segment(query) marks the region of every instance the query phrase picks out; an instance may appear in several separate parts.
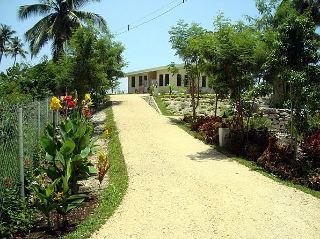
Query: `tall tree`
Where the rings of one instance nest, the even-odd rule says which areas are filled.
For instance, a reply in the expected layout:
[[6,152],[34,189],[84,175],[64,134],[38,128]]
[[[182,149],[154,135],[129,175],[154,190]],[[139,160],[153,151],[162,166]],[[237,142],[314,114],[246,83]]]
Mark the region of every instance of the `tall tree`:
[[89,21],[103,29],[106,27],[106,22],[100,15],[90,12],[80,11],[79,9],[89,2],[98,2],[101,0],[41,0],[39,4],[25,5],[20,7],[18,13],[20,19],[26,19],[33,15],[45,16],[25,33],[26,38],[30,43],[30,47],[31,55],[36,55],[40,50],[48,41],[52,41],[52,48],[53,60],[57,61],[64,52],[65,45],[69,40],[75,30],[84,23]]
[[[189,25],[182,20],[180,20],[176,26],[172,27],[169,32],[170,36],[170,42],[172,45],[172,49],[176,50],[176,55],[180,57],[183,61],[190,83],[190,89],[192,110],[193,114],[192,115],[194,120],[196,117],[196,109],[199,103],[199,97],[200,89],[199,85],[200,77],[200,65],[201,61],[200,54],[200,50],[198,40],[205,32],[205,31],[199,24],[193,23]],[[196,100],[196,90],[198,92],[197,103]]]
[[14,60],[13,66],[14,65],[15,65],[17,57],[19,54],[22,58],[26,58],[27,50],[26,52],[23,48],[24,44],[22,42],[18,37],[14,37],[10,43],[9,47],[7,49],[6,55],[11,55]]
[[2,57],[3,55],[6,50],[7,45],[10,43],[12,37],[15,32],[14,30],[11,30],[11,27],[7,25],[1,24],[0,27],[0,62],[1,64]]
[[243,24],[244,23],[233,24],[221,15],[217,17],[215,24],[215,31],[211,33],[209,32],[203,37],[201,45],[201,53],[203,60],[204,71],[211,77],[214,77],[214,83],[229,90],[230,98],[235,102],[236,108],[236,121],[237,119],[239,129],[243,129],[243,93],[253,85],[259,68],[257,65],[261,64],[257,52],[260,47],[259,34],[254,29]]
[[301,14],[296,8],[292,1],[287,1],[279,7],[277,12],[279,21],[276,30],[277,33],[273,51],[271,55],[268,64],[270,68],[278,68],[279,76],[287,86],[285,97],[292,110],[293,123],[292,126],[296,129],[296,133],[305,133],[308,128],[308,115],[314,113],[316,109],[319,109],[319,84],[319,64],[320,56],[318,50],[319,43],[315,32],[316,28],[316,24],[313,20],[313,16],[308,11]]

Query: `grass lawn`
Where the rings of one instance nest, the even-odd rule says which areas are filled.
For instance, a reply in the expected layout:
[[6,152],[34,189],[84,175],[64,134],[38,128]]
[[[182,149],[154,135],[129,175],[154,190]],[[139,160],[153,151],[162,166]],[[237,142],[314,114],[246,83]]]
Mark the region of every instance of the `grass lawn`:
[[107,121],[104,127],[111,129],[111,133],[110,138],[108,144],[108,158],[110,162],[110,168],[108,174],[108,185],[103,191],[101,195],[101,201],[99,207],[95,210],[93,214],[80,224],[75,231],[63,237],[69,239],[89,238],[91,234],[98,230],[115,211],[121,202],[125,194],[128,187],[128,177],[127,170],[123,155],[118,133],[114,119],[110,101],[106,110],[106,117]]
[[154,96],[155,101],[158,106],[158,107],[163,115],[168,116],[173,116],[173,114],[169,112],[169,111],[166,106],[161,99],[161,97],[159,96]]

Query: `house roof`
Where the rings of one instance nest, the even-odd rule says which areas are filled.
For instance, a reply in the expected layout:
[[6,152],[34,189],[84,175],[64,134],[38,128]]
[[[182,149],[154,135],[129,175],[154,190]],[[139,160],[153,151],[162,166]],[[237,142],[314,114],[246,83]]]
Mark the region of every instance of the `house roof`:
[[[163,70],[168,69],[169,66],[167,64],[166,66],[162,66],[153,68],[144,69],[136,71],[129,72],[124,75],[127,76],[128,76],[140,74],[150,72]],[[176,67],[179,68],[183,68],[184,66],[184,64],[176,64]]]

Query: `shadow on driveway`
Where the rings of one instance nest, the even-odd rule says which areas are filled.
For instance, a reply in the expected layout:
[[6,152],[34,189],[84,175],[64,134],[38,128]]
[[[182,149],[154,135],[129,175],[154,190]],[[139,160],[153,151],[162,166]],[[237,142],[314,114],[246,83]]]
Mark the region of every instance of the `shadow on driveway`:
[[223,160],[232,161],[230,158],[223,154],[219,152],[215,149],[212,148],[202,152],[198,152],[192,155],[188,155],[188,157],[192,160],[197,161],[201,161],[214,160],[219,161]]

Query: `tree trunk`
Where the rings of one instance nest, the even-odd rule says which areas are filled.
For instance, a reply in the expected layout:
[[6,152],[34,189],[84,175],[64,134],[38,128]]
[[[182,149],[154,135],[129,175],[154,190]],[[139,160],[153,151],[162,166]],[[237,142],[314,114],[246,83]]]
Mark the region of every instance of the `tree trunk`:
[[196,109],[199,105],[200,97],[200,77],[198,74],[198,76],[197,79],[198,77],[197,82],[197,100]]
[[214,115],[216,118],[217,114],[218,100],[218,95],[216,92],[215,97],[215,106]]
[[191,96],[192,110],[193,116],[192,116],[195,121],[196,118],[196,109],[195,94],[195,80],[193,79],[191,79]]
[[14,56],[14,60],[13,67],[16,63],[16,61],[17,55]]

